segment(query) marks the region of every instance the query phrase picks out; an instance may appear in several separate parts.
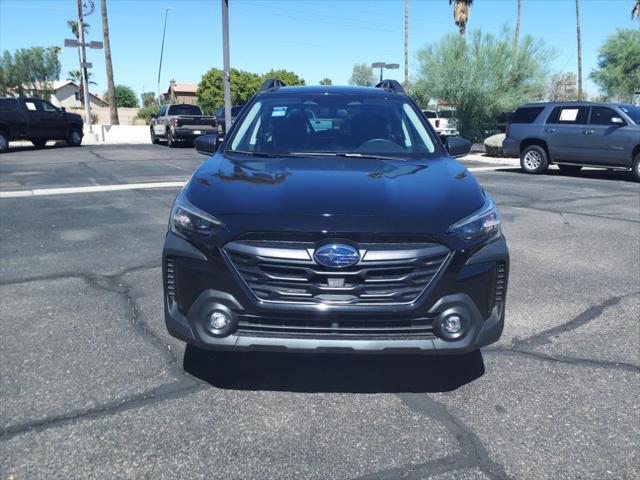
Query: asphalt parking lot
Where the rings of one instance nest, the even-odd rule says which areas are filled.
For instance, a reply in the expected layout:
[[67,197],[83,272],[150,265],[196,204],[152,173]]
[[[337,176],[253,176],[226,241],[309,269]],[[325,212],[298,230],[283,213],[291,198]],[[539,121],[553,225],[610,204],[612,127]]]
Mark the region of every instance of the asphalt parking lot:
[[[591,171],[568,177],[554,169],[544,176],[527,176],[510,167],[467,164],[500,206],[512,260],[505,333],[499,343],[465,357],[390,357],[263,354],[200,354],[167,335],[163,321],[160,256],[170,206],[178,188],[161,183],[183,181],[204,158],[191,149],[148,146],[17,149],[0,157],[0,291],[0,479],[176,478],[341,479],[351,478],[488,479],[631,479],[640,477],[640,407],[640,186],[626,174]],[[159,182],[154,188],[118,190],[101,186]]]

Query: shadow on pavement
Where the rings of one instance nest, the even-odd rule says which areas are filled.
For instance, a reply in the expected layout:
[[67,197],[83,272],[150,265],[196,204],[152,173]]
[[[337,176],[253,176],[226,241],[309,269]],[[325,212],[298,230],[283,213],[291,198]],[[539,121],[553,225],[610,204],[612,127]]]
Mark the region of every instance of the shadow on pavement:
[[452,391],[481,377],[485,372],[482,354],[479,350],[464,355],[439,356],[319,354],[307,354],[252,352],[209,352],[187,345],[184,357],[184,368],[186,372],[218,388],[244,390],[259,390],[301,392],[383,393],[415,392],[420,393]]
[[611,171],[604,169],[583,169],[576,173],[566,173],[552,167],[543,174],[537,175],[531,175],[523,171],[518,167],[512,167],[506,166],[503,168],[499,168],[493,171],[495,172],[516,173],[528,176],[540,178],[549,177],[570,177],[590,179],[595,179],[615,181],[624,181],[634,183],[636,183],[630,171],[616,170]]

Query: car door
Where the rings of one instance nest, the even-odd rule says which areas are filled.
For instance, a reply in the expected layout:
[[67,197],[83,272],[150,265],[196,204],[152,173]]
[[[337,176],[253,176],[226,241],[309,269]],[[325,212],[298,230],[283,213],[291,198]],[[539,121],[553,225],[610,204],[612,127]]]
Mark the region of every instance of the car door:
[[589,158],[589,163],[616,166],[629,166],[632,137],[634,133],[620,113],[612,108],[605,106],[591,106],[588,124],[583,131],[586,154]]
[[563,105],[555,107],[549,116],[545,125],[544,132],[544,137],[547,144],[552,161],[556,162],[583,163],[587,163],[585,152],[584,137],[583,131],[587,128],[588,106],[580,105]]
[[161,108],[157,118],[156,119],[153,127],[154,129],[154,133],[159,136],[164,136],[165,132],[165,125],[164,123],[165,119],[163,118],[166,114],[167,110],[167,106],[165,105],[161,107]]
[[38,99],[25,99],[23,102],[27,119],[29,126],[29,138],[33,138],[46,139],[48,132],[43,112],[42,101]]
[[46,131],[44,138],[55,139],[66,139],[66,122],[64,112],[47,101],[41,100],[42,111],[41,116],[43,124],[43,127]]

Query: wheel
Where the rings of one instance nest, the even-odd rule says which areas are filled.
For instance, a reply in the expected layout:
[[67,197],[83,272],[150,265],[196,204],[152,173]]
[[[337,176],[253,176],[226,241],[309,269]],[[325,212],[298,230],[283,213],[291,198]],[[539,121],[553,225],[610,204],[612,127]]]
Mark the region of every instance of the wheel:
[[159,144],[159,140],[157,136],[156,136],[153,128],[154,127],[150,128],[150,135],[152,144]]
[[74,128],[69,131],[69,133],[67,139],[67,144],[68,146],[77,147],[81,145],[82,141],[82,133],[79,129],[75,128]]
[[46,144],[47,140],[45,139],[32,139],[31,142],[36,148],[43,148]]
[[524,149],[521,154],[521,167],[524,172],[532,174],[540,174],[546,171],[548,167],[548,157],[544,148],[538,145],[531,145]]
[[561,172],[565,174],[570,175],[577,174],[582,168],[582,166],[574,165],[566,165],[560,164],[558,166]]
[[167,142],[167,146],[170,148],[174,148],[176,147],[176,143],[173,137],[173,135],[170,129],[168,129],[166,135]]
[[0,153],[5,153],[8,149],[9,144],[7,135],[4,132],[0,131]]
[[640,182],[640,153],[638,153],[634,158],[634,160],[632,166],[632,174],[635,180],[639,182]]

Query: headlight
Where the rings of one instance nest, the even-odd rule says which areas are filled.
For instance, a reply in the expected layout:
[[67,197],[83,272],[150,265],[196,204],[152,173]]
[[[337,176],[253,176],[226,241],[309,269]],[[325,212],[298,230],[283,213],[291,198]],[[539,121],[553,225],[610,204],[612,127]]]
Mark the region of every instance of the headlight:
[[184,193],[185,192],[181,192],[176,199],[171,212],[170,221],[170,230],[174,233],[183,236],[193,236],[194,234],[206,237],[225,227],[219,220],[194,206],[188,202]]
[[485,204],[481,209],[469,216],[450,226],[449,231],[457,235],[466,240],[470,240],[486,236],[491,237],[499,235],[501,222],[500,215],[493,200],[490,195],[485,193]]

